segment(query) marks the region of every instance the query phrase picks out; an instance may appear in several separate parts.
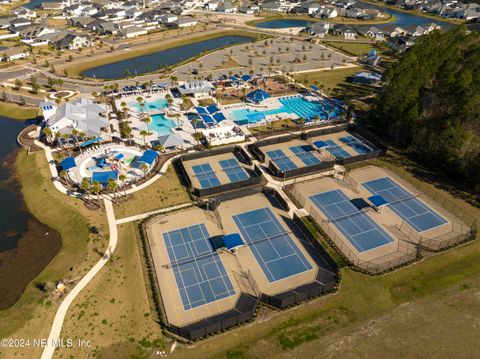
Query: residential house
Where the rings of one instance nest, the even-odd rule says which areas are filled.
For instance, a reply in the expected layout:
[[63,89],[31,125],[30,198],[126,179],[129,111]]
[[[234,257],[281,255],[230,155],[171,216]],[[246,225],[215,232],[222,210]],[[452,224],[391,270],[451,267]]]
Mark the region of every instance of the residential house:
[[410,37],[402,36],[398,36],[400,37],[389,38],[386,42],[387,46],[396,51],[400,53],[404,52],[409,48],[414,45],[414,39]]
[[382,31],[376,27],[374,26],[364,25],[366,26],[357,26],[356,29],[359,35],[366,37],[370,37],[380,41],[384,39],[384,35]]
[[346,40],[347,39],[355,39],[357,35],[357,31],[350,25],[341,24],[337,25],[334,25],[332,32],[334,36],[344,36]]
[[312,36],[322,37],[326,36],[333,25],[332,24],[327,22],[320,21],[311,24],[307,27],[306,27],[305,31]]
[[118,31],[118,36],[120,36],[128,38],[132,38],[144,35],[148,33],[149,32],[145,29],[141,27],[135,26],[131,26],[122,29]]
[[24,48],[20,47],[14,47],[10,48],[1,46],[3,47],[0,47],[0,61],[11,61],[27,57],[29,54]]
[[183,28],[185,27],[189,27],[197,25],[198,21],[195,19],[190,17],[187,17],[183,18],[179,18],[175,21],[171,23],[169,23],[175,27]]
[[276,2],[266,2],[261,5],[263,10],[277,12],[282,12],[283,10],[282,6],[280,3]]

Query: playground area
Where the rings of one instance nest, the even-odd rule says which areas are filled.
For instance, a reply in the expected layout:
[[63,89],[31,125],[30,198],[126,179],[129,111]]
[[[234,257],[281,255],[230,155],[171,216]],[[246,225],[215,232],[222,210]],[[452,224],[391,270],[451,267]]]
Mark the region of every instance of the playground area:
[[123,145],[116,145],[108,144],[93,147],[87,150],[75,158],[70,157],[65,160],[73,159],[75,165],[68,169],[69,177],[75,182],[80,183],[83,178],[91,178],[91,182],[98,182],[105,187],[111,179],[118,181],[121,175],[126,176],[123,184],[127,185],[135,182],[146,175],[151,169],[157,157],[157,152],[150,150],[143,151],[136,147],[127,147]]

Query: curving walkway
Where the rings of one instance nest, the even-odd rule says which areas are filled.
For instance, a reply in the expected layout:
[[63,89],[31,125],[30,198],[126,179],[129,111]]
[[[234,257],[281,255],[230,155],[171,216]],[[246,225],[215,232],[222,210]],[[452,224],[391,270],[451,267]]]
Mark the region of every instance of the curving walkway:
[[103,256],[69,293],[62,302],[58,309],[54,319],[50,333],[48,338],[47,345],[44,350],[41,357],[43,359],[51,359],[56,348],[54,344],[60,337],[61,331],[66,314],[70,306],[77,296],[87,285],[103,267],[108,261],[116,248],[118,236],[113,207],[112,202],[104,198],[105,207],[107,215],[109,230],[109,245]]

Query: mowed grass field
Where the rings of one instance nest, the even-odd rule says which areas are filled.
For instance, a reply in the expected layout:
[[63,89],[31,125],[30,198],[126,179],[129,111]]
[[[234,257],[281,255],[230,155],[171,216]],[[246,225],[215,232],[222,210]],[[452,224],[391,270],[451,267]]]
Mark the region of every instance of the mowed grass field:
[[152,320],[143,274],[143,270],[136,232],[136,224],[130,223],[119,226],[118,244],[112,261],[105,266],[73,303],[66,317],[62,336],[75,339],[87,339],[92,341],[92,348],[61,349],[56,352],[55,358],[84,358],[96,357],[103,358],[141,358],[146,357],[154,350],[164,350],[166,346],[160,326]]
[[[56,309],[56,304],[50,301],[46,294],[36,287],[35,283],[47,283],[54,287],[56,281],[63,279],[80,279],[100,257],[94,250],[104,251],[108,243],[108,232],[106,218],[101,211],[95,212],[87,210],[81,201],[66,196],[57,191],[52,184],[50,172],[43,152],[38,152],[28,155],[23,149],[18,156],[16,164],[17,174],[22,187],[22,193],[28,210],[40,221],[60,233],[62,240],[62,246],[58,253],[47,266],[26,288],[19,300],[10,308],[0,311],[0,338],[47,338]],[[32,347],[21,349],[0,349],[0,358],[32,358],[40,356],[41,348]],[[95,234],[90,231],[91,228],[95,228]]]
[[17,120],[28,120],[37,117],[38,113],[38,108],[34,107],[26,106],[21,106],[17,104],[12,103],[0,102],[0,116],[5,116]]
[[294,76],[295,80],[307,86],[314,85],[318,86],[323,92],[332,97],[346,100],[366,96],[374,93],[375,89],[371,87],[354,84],[350,82],[351,77],[355,75],[355,74],[364,70],[362,67],[353,67],[320,71],[298,74]]
[[155,210],[172,206],[190,201],[190,197],[185,189],[181,184],[175,171],[171,165],[166,172],[162,176],[162,177],[146,188],[134,193],[129,200],[114,207],[116,219],[131,216]]

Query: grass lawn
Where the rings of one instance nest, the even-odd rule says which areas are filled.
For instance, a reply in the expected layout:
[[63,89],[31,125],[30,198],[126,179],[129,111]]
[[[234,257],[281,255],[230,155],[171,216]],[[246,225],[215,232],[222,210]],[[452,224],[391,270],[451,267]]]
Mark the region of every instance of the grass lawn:
[[190,201],[189,195],[181,184],[173,167],[171,165],[164,175],[159,179],[149,186],[142,190],[134,193],[132,198],[124,203],[115,206],[115,214],[117,218],[127,217],[158,209],[172,206],[178,204],[185,203]]
[[[412,265],[381,276],[368,276],[346,268],[341,269],[341,284],[338,293],[312,301],[264,320],[199,343],[195,348],[181,348],[176,353],[176,358],[190,358],[194,352],[196,357],[221,358],[261,358],[265,357],[286,358],[305,358],[318,357],[318,350],[322,347],[322,356],[332,358],[387,357],[430,357],[440,349],[443,357],[452,357],[461,352],[463,357],[475,357],[477,352],[476,344],[480,336],[476,322],[471,319],[480,316],[480,307],[477,302],[480,289],[480,241],[476,240],[445,252],[434,255]],[[480,210],[451,195],[451,200],[480,219]],[[377,162],[387,161],[391,164],[391,158]]]
[[38,108],[34,107],[26,106],[21,106],[17,104],[4,102],[0,102],[0,116],[3,116],[18,120],[26,120],[36,118],[38,113]]
[[[0,312],[0,338],[44,338],[48,337],[56,306],[46,300],[46,294],[36,288],[35,284],[44,282],[53,284],[60,279],[77,279],[83,276],[98,259],[98,255],[93,249],[105,250],[108,240],[108,232],[105,215],[101,212],[93,212],[86,209],[82,202],[73,198],[63,195],[54,188],[43,151],[28,155],[23,149],[19,154],[16,162],[18,177],[22,187],[22,193],[28,209],[38,220],[59,232],[62,238],[62,246],[58,253],[41,273],[28,286],[18,301],[10,308]],[[40,357],[39,348],[31,347],[20,352],[26,357]],[[98,230],[98,234],[93,234],[88,230],[93,227]]]
[[294,76],[297,81],[308,86],[315,85],[319,87],[330,96],[347,100],[368,95],[374,92],[374,88],[368,86],[364,86],[353,84],[348,81],[349,78],[358,72],[362,71],[362,67],[352,67],[350,68],[336,69],[299,74]]
[[375,44],[370,44],[355,42],[326,42],[325,44],[328,46],[333,47],[350,55],[354,56],[358,56],[364,54],[368,54],[372,49],[379,50],[375,46]]
[[[129,51],[116,51],[113,53],[108,53],[91,59],[87,59],[82,62],[69,64],[64,67],[67,71],[70,77],[79,77],[81,73],[88,69],[128,59],[153,53],[159,51],[207,40],[224,36],[234,35],[250,37],[256,41],[266,38],[268,36],[247,31],[239,30],[231,30],[229,31],[216,31],[205,35],[180,37],[180,38],[169,39],[165,41],[161,41],[157,43],[152,41],[152,46],[134,49],[133,48]],[[178,63],[175,66],[192,61],[199,57],[203,56],[207,53],[202,53],[197,56]],[[60,71],[63,72],[63,67]]]
[[[92,357],[98,355],[102,358],[129,358],[133,357],[140,358],[146,357],[145,350],[154,349],[162,350],[165,346],[160,325],[152,320],[143,274],[140,248],[137,244],[135,223],[129,223],[118,227],[119,240],[113,260],[101,270],[74,302],[66,317],[62,336],[75,339],[87,339],[92,340],[92,348],[79,349],[75,348],[75,357]],[[67,358],[73,353],[73,349],[66,348],[56,351],[56,358]]]

